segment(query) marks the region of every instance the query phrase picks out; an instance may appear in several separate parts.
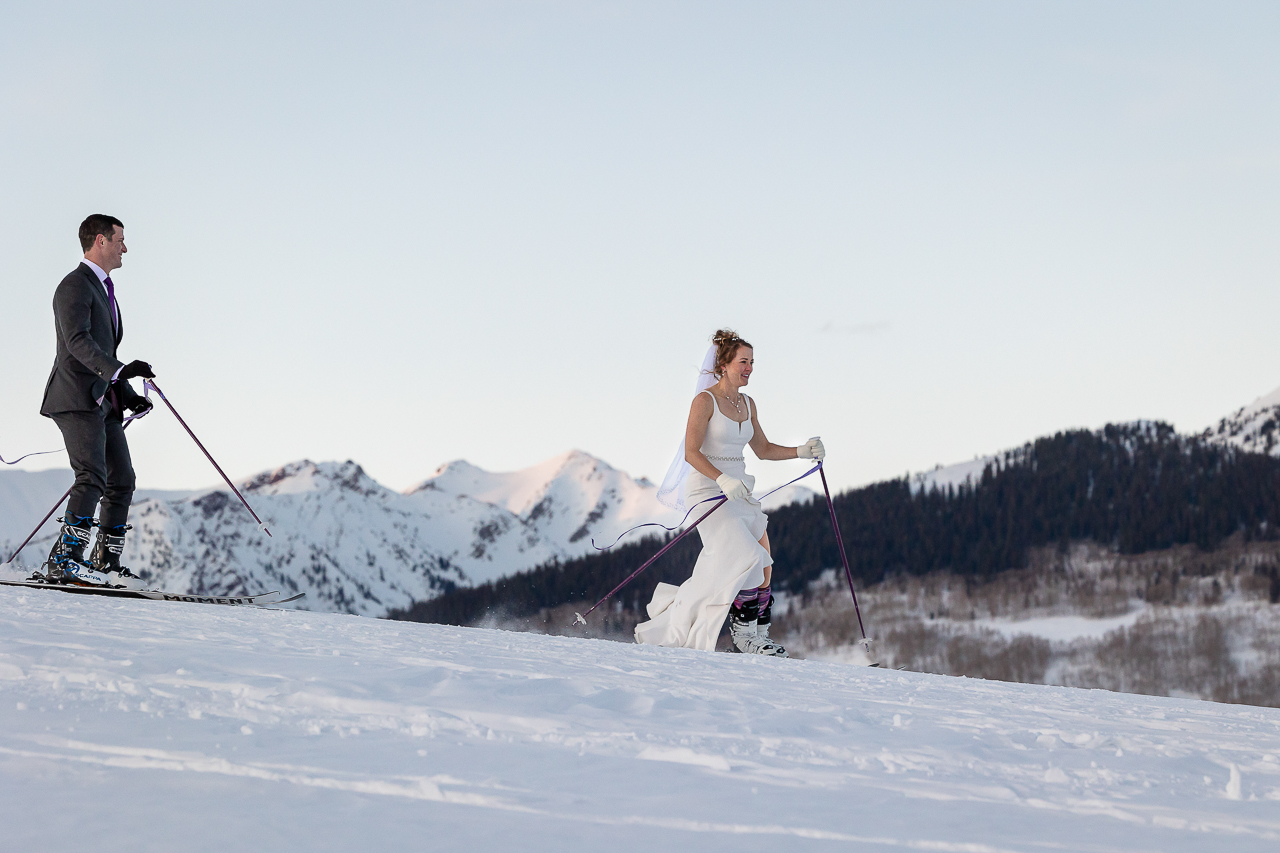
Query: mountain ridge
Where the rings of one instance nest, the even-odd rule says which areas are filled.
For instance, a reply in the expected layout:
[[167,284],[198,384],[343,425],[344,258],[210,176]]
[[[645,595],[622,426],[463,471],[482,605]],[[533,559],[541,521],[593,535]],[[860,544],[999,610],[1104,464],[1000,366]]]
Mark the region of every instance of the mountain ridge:
[[1200,435],[1207,440],[1236,447],[1248,451],[1280,456],[1280,387],[1218,421],[1218,425],[1206,429]]
[[[246,478],[239,487],[275,535],[260,537],[244,509],[225,487],[196,491],[175,499],[143,499],[135,502],[124,558],[148,582],[173,591],[230,595],[275,587],[308,593],[300,607],[375,615],[457,586],[475,584],[555,559],[567,559],[591,549],[590,538],[616,534],[635,523],[660,519],[675,523],[674,513],[657,503],[653,485],[636,479],[581,450],[572,450],[517,472],[488,472],[462,460],[448,463],[407,492],[397,492],[373,480],[357,463],[298,460]],[[71,481],[70,471],[6,472],[0,476],[0,498],[7,523],[0,536],[10,550]],[[56,525],[50,520],[16,563],[28,571],[42,560]]]

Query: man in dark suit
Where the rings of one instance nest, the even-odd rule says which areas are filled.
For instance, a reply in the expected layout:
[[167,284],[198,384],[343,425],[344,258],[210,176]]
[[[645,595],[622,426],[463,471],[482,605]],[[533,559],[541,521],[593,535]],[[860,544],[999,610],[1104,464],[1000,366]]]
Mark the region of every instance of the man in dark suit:
[[[85,260],[58,285],[53,302],[57,348],[56,360],[46,387],[40,413],[54,420],[61,432],[75,477],[60,533],[44,567],[47,582],[138,586],[136,577],[119,563],[135,479],[123,426],[124,410],[141,413],[152,405],[127,383],[131,377],[155,377],[148,363],[136,360],[126,365],[115,357],[124,326],[110,273],[121,267],[125,247],[122,222],[114,217],[96,214],[85,219],[78,232]],[[101,503],[99,533],[91,557],[85,557],[95,509]]]

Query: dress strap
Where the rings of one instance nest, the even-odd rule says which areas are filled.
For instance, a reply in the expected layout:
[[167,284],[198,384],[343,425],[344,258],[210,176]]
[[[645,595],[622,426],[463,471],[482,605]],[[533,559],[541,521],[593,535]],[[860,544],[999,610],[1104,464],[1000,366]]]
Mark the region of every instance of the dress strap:
[[713,411],[713,418],[715,413],[719,411],[719,407],[714,394],[710,389],[705,389],[700,393],[705,393],[709,395],[712,399]]
[[742,396],[746,405],[748,417],[747,419],[748,423],[752,418],[751,400],[747,395],[743,394]]

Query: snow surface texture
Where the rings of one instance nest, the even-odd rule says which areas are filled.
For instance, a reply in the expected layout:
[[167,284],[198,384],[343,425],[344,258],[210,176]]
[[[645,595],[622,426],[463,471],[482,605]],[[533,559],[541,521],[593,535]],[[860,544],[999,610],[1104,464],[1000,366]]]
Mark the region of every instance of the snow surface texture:
[[1220,421],[1216,427],[1211,427],[1202,434],[1203,438],[1238,447],[1248,451],[1280,456],[1280,387],[1269,394],[1259,398],[1252,403]]
[[[591,550],[591,537],[610,539],[633,524],[657,520],[672,524],[679,519],[656,501],[656,487],[614,469],[586,453],[571,451],[523,471],[495,475],[463,462],[450,463],[404,495],[381,486],[354,463],[297,461],[238,485],[274,534],[271,539],[260,533],[238,500],[227,489],[208,489],[173,500],[154,499],[135,502],[123,561],[155,586],[172,591],[228,596],[278,589],[307,594],[295,607],[375,616],[433,596],[453,585],[472,585],[556,559],[572,558]],[[14,548],[70,482],[69,471],[2,473],[0,483],[6,550]],[[53,522],[23,553],[10,576],[28,573],[49,551]]]
[[54,592],[0,588],[0,773],[7,784],[0,811],[7,849],[66,851],[381,850],[721,850],[1140,851],[1274,851],[1280,839],[1280,710],[972,680],[846,666],[299,612],[84,598]]

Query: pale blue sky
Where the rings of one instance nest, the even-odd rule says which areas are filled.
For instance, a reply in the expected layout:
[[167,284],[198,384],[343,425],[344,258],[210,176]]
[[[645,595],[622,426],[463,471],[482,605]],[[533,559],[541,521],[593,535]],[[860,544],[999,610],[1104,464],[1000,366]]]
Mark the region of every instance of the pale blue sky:
[[[695,369],[711,331],[729,324],[757,345],[753,392],[771,438],[791,444],[820,433],[830,449],[829,474],[842,487],[990,453],[1059,429],[1150,417],[1195,430],[1279,385],[1280,7],[1272,3],[646,3],[268,4],[6,4],[0,39],[0,219],[7,240],[0,454],[58,446],[58,431],[36,412],[53,355],[51,291],[79,259],[74,229],[90,211],[122,217],[130,252],[117,280],[127,325],[122,357],[151,360],[168,394],[233,477],[298,459],[355,459],[383,483],[402,489],[455,457],[498,471],[522,467],[576,446],[638,476],[661,477],[682,428]],[[177,488],[213,483],[214,473],[165,412],[130,430],[140,485]],[[799,472],[799,463],[755,464],[762,486]]]

